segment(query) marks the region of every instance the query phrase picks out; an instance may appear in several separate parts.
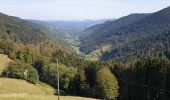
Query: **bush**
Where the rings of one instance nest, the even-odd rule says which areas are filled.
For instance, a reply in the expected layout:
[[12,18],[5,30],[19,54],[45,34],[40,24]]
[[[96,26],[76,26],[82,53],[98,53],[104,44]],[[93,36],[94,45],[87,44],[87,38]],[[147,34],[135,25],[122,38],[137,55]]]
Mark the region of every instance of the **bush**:
[[25,63],[21,61],[16,60],[12,62],[8,65],[8,69],[7,69],[9,73],[9,75],[8,76],[12,78],[23,79],[31,83],[36,84],[39,80],[39,78],[38,73],[34,67],[29,64]]

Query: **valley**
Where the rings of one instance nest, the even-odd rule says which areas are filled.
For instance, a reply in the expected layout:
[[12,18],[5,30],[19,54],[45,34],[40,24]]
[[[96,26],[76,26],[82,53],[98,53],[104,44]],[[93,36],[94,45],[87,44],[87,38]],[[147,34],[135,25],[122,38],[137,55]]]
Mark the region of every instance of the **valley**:
[[[99,59],[99,57],[103,54],[99,51],[101,50],[97,50],[92,53],[87,55],[83,52],[80,51],[81,40],[80,36],[82,31],[85,29],[94,25],[101,24],[107,21],[112,20],[110,19],[106,19],[104,20],[100,20],[92,21],[94,20],[80,21],[45,21],[31,20],[27,20],[34,24],[37,24],[42,27],[47,28],[47,30],[42,29],[45,31],[43,32],[45,32],[52,36],[58,43],[58,39],[63,45],[64,46],[66,46],[66,48],[79,55],[85,59],[88,60],[93,60],[95,61]],[[107,46],[105,46],[101,48],[105,48]],[[116,19],[111,19],[114,20]]]
[[56,100],[58,94],[56,89],[60,88],[61,100],[94,100],[98,99],[107,100],[168,100],[170,97],[169,93],[170,89],[170,12],[170,7],[167,7],[156,12],[150,13],[135,13],[116,19],[91,20],[79,21],[59,21],[23,19],[18,17],[10,16],[6,14],[0,13],[0,100]]

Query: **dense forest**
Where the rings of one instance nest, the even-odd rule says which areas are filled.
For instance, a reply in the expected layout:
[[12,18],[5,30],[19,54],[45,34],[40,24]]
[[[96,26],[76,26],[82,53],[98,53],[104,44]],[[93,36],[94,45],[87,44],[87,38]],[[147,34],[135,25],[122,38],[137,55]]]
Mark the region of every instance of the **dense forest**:
[[[72,55],[66,53],[61,50],[56,51],[52,53],[47,56],[42,56],[43,53],[39,53],[40,55],[36,55],[35,59],[33,55],[24,52],[20,53],[16,53],[13,58],[13,62],[10,63],[8,67],[4,72],[3,75],[7,77],[23,79],[27,80],[27,81],[35,84],[39,81],[45,82],[56,88],[57,88],[57,76],[56,59],[59,59],[60,65],[59,63],[60,77],[60,89],[62,89],[62,95],[74,95],[87,97],[100,98],[104,98],[108,100],[116,99],[125,100],[133,100],[140,99],[137,97],[141,96],[140,100],[145,100],[143,99],[152,100],[154,97],[154,100],[165,100],[169,98],[170,89],[169,85],[170,79],[170,67],[170,63],[168,59],[159,58],[155,57],[148,57],[134,61],[126,63],[110,61],[99,62],[95,62],[85,61],[80,58],[75,57]],[[37,49],[36,52],[37,52],[41,49]],[[22,74],[26,72],[26,75]],[[2,49],[5,50],[5,48]]]
[[[85,33],[83,34],[91,34],[83,39],[81,45],[80,43],[81,51],[88,53],[89,53],[106,45],[113,45],[111,46],[113,47],[106,52],[105,51],[101,57],[102,60],[106,60],[111,59],[127,61],[129,59],[143,58],[145,55],[158,56],[167,57],[168,55],[170,43],[169,33],[170,25],[170,15],[169,13],[170,9],[169,7],[155,13],[147,14],[133,14],[119,19],[111,22],[107,22],[104,24],[99,25],[91,27],[84,31]],[[93,33],[89,33],[89,31],[91,32]]]
[[[33,84],[37,84],[39,81],[47,83],[57,89],[57,68],[56,64],[58,59],[59,64],[60,78],[60,83],[61,95],[69,95],[95,98],[109,100],[168,100],[170,95],[170,54],[169,45],[170,41],[169,32],[169,7],[163,10],[154,14],[130,15],[128,25],[123,26],[123,22],[118,21],[120,26],[117,27],[115,34],[108,34],[109,38],[103,39],[98,43],[106,43],[102,41],[110,41],[113,46],[112,50],[104,54],[103,58],[108,61],[89,61],[84,59],[80,56],[70,51],[62,45],[64,45],[47,33],[46,27],[40,26],[35,26],[39,24],[37,24],[23,20],[19,18],[8,16],[0,13],[0,53],[8,55],[12,60],[4,71],[1,77],[6,77],[19,79],[23,79]],[[117,59],[115,60],[107,60],[109,59]],[[122,19],[125,20],[126,16]],[[90,40],[85,42],[91,42]]]

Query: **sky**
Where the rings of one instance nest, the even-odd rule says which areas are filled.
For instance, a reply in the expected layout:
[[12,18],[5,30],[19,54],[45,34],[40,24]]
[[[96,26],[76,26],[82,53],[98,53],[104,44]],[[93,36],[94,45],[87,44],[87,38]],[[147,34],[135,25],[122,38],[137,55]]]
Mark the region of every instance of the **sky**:
[[89,20],[108,19],[119,18],[126,15],[133,13],[150,13],[158,11],[169,6],[170,6],[170,0],[0,0],[0,12],[13,16],[19,17],[24,19],[28,19],[49,20]]

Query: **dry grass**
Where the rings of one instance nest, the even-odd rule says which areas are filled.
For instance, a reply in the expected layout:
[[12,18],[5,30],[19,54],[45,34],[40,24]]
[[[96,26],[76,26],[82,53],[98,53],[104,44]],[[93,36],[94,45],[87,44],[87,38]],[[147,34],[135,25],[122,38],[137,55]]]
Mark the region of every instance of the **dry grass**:
[[13,61],[9,58],[7,57],[9,56],[2,54],[0,54],[0,75],[1,73],[6,67],[9,63],[11,61]]
[[[0,100],[57,100],[57,96],[54,95],[55,92],[53,88],[50,86],[46,84],[42,83],[36,84],[38,85],[31,84],[23,80],[12,79],[6,78],[0,78]],[[96,99],[86,98],[78,97],[68,96],[61,96],[60,100],[94,100]]]
[[54,89],[46,84],[42,83],[44,84],[41,83],[36,85],[28,83],[27,81],[15,79],[4,78],[0,78],[0,95],[5,94],[26,94],[30,95],[34,94],[39,95],[53,95],[55,93]]
[[[3,96],[5,97],[0,96],[0,100],[58,100],[57,96],[43,95],[13,95],[9,96],[10,95],[6,96]],[[61,95],[60,100],[96,100],[94,99],[88,98],[78,97],[66,96],[62,96]]]

